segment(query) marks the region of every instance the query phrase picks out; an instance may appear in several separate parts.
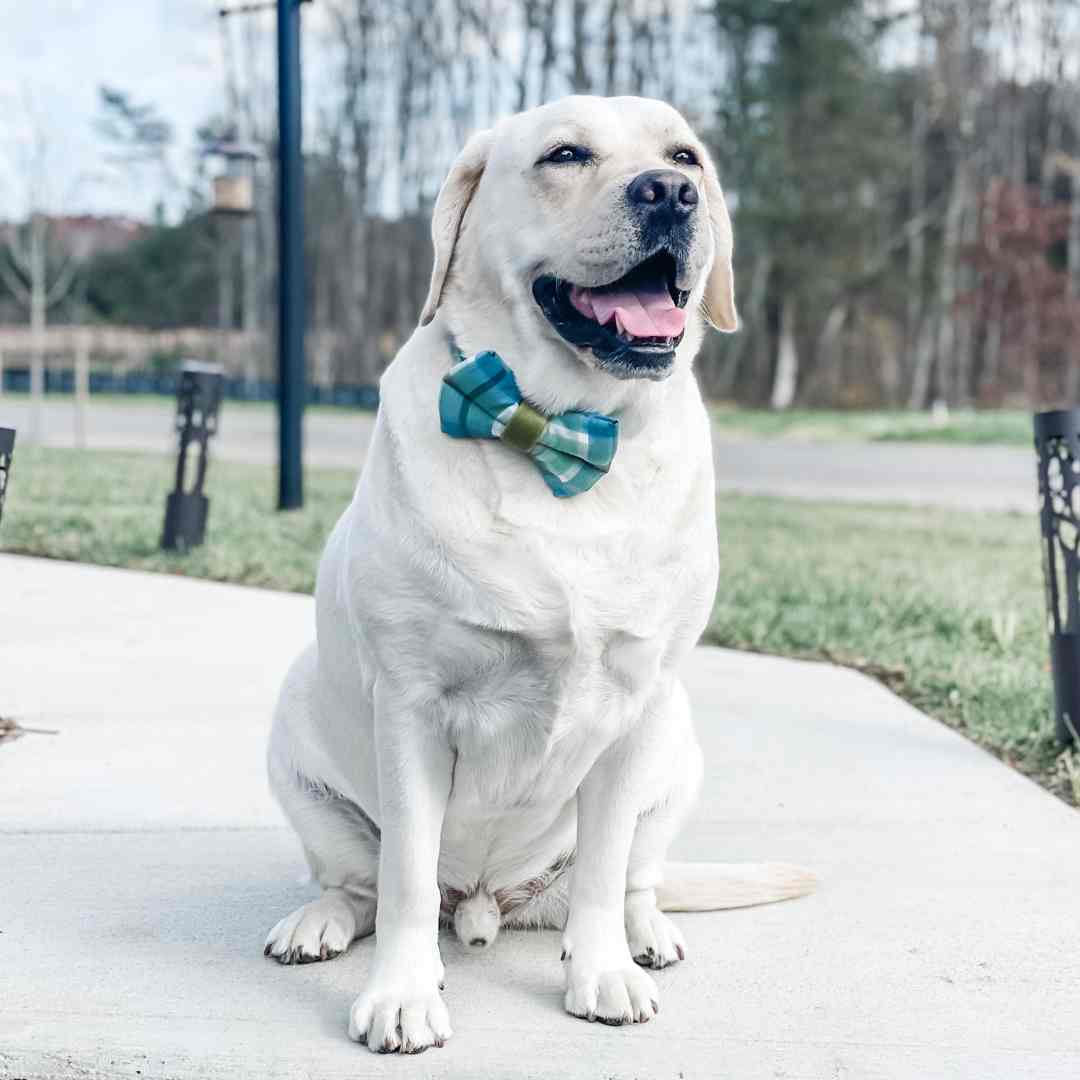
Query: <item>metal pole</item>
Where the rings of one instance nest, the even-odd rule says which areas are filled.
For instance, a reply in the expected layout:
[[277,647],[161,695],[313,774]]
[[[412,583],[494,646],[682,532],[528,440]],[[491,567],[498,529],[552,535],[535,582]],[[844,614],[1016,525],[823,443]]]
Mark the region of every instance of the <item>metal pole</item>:
[[283,510],[299,508],[303,503],[302,428],[305,388],[304,334],[303,173],[301,130],[300,0],[277,0],[279,151],[279,209],[278,232],[279,262],[279,352],[278,389],[279,411],[279,484],[278,509]]

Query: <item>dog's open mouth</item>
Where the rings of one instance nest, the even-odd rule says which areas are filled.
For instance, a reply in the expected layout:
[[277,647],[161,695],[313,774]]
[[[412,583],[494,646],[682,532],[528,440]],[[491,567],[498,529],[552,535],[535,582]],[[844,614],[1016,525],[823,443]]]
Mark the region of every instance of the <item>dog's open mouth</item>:
[[615,281],[598,287],[584,287],[550,276],[541,276],[533,284],[534,297],[547,318],[563,338],[577,346],[591,349],[602,367],[618,377],[662,379],[669,374],[674,360],[674,353],[684,334],[687,314],[685,309],[689,293],[676,287],[677,265],[674,256],[666,250],[661,250]]

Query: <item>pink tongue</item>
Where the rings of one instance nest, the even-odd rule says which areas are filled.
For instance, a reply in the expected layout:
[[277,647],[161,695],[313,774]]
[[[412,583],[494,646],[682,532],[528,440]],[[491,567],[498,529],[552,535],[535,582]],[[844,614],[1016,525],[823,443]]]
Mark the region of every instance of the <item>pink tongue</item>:
[[678,336],[685,329],[686,311],[676,306],[665,286],[659,283],[655,288],[645,287],[619,290],[572,287],[569,294],[571,302],[579,312],[605,326],[614,317],[617,331],[639,338]]

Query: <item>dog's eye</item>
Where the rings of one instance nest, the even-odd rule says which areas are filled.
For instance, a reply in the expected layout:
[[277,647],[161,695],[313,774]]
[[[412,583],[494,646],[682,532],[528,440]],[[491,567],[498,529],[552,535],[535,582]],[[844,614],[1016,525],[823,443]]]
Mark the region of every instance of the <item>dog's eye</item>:
[[691,150],[684,147],[673,152],[671,156],[673,162],[681,165],[694,166],[699,165],[699,161],[697,155]]
[[546,163],[559,164],[586,163],[592,160],[593,156],[592,151],[585,147],[568,144],[562,144],[549,151],[541,160]]

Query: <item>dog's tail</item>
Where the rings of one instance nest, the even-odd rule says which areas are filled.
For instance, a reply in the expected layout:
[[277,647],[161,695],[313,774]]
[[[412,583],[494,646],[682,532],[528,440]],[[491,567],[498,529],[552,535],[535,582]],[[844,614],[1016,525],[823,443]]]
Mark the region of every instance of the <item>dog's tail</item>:
[[794,865],[782,863],[753,863],[733,864],[668,862],[665,866],[665,880],[656,890],[658,907],[663,911],[681,912],[718,910],[758,905],[796,898],[811,893],[819,881],[812,872]]

